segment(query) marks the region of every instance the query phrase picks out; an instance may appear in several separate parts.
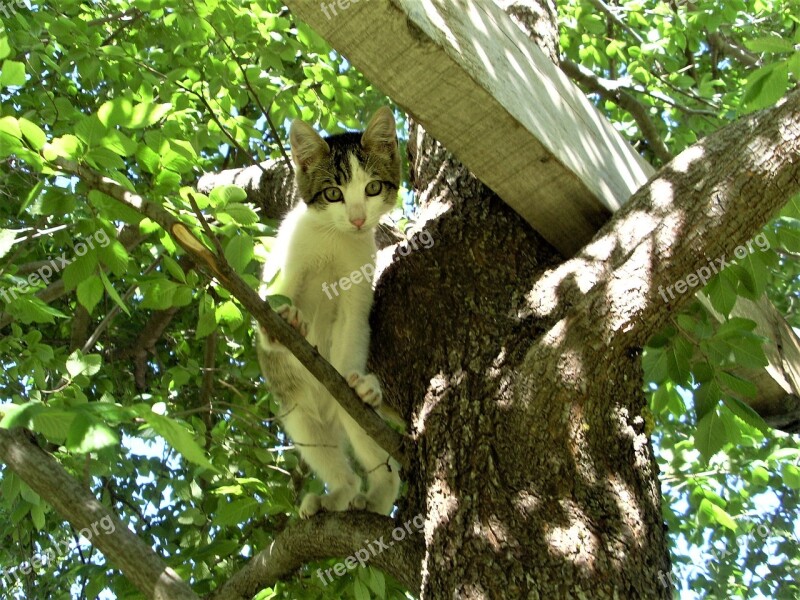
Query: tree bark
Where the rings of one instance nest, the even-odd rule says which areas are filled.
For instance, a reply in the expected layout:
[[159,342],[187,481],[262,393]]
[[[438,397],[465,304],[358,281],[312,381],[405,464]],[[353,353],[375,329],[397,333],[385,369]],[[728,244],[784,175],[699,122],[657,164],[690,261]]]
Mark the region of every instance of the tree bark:
[[658,291],[692,274],[753,236],[782,204],[800,189],[800,92],[794,92],[777,108],[745,118],[678,156],[632,198],[577,257],[545,272],[558,257],[511,211],[415,127],[409,145],[415,182],[428,211],[425,229],[436,242],[430,250],[418,250],[386,271],[380,282],[374,314],[373,366],[410,421],[419,467],[408,474],[410,491],[405,513],[427,513],[422,598],[441,598],[670,597],[667,542],[661,517],[658,473],[642,414],[645,404],[639,354],[642,344],[694,295],[690,291],[666,304]]

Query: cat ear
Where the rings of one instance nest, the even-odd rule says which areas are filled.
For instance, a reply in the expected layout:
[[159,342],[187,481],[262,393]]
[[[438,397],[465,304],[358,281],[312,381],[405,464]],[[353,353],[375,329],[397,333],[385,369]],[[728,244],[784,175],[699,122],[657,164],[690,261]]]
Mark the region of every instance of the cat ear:
[[313,162],[322,158],[330,152],[330,148],[323,138],[309,125],[301,120],[297,119],[292,122],[290,133],[290,142],[293,160],[296,165],[301,171],[305,172]]
[[396,126],[394,117],[392,111],[389,107],[385,106],[378,109],[372,118],[362,136],[361,143],[364,148],[369,151],[383,150],[394,151],[397,147]]

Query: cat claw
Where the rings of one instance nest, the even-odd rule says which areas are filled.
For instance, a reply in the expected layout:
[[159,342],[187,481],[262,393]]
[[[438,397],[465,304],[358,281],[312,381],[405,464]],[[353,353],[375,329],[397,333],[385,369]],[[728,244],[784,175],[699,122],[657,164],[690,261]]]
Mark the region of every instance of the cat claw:
[[321,498],[319,495],[312,493],[308,493],[304,497],[298,510],[298,513],[301,519],[308,519],[320,511],[322,507]]
[[[276,313],[304,337],[306,337],[308,332],[308,323],[303,319],[302,312],[296,307],[291,305],[285,304],[276,309]],[[267,336],[271,343],[278,343],[276,339],[269,335],[265,328],[261,327],[262,333]]]
[[380,385],[376,376],[372,374],[364,375],[355,371],[348,374],[347,381],[351,388],[353,388],[364,403],[374,408],[379,407],[382,403],[382,393]]

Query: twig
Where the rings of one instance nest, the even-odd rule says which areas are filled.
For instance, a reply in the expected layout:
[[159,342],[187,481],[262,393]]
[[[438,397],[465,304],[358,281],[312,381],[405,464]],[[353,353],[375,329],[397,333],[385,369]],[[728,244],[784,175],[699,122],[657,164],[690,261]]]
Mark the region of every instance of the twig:
[[[108,327],[114,318],[121,310],[120,306],[115,304],[88,339],[80,350],[84,353],[89,352],[102,334]],[[139,283],[133,283],[120,298],[124,304],[133,294],[138,287]],[[155,269],[163,261],[161,256],[142,273],[143,276],[147,275]]]
[[636,40],[640,45],[644,43],[645,40],[613,11],[611,7],[601,0],[589,0],[592,5],[593,5],[601,11],[608,15],[612,22],[614,23],[624,30]]
[[644,105],[631,95],[623,90],[619,85],[612,86],[603,81],[588,69],[571,61],[565,60],[561,62],[561,69],[573,79],[604,98],[613,102],[630,113],[636,122],[643,136],[658,159],[665,163],[672,159],[672,155],[662,140],[657,128]]
[[276,142],[283,157],[285,163],[290,172],[294,174],[293,165],[283,145],[281,138],[273,121],[269,110],[265,108],[261,102],[259,97],[249,81],[247,73],[237,55],[228,43],[224,36],[219,32],[214,23],[209,21],[210,25],[225,46],[229,54],[237,65],[243,77],[246,86],[257,105],[265,117],[273,137]]
[[[196,96],[206,108],[209,114],[210,118],[214,121],[231,144],[241,152],[243,156],[250,156],[250,152],[246,149],[230,134],[228,130],[216,115],[214,109],[206,99],[202,93],[193,90],[176,81],[172,82],[180,89],[187,93]],[[136,63],[165,80],[167,80],[167,76],[157,70],[149,65],[140,61]],[[259,168],[266,174],[268,173],[259,162],[251,161],[251,163]]]
[[753,68],[761,66],[761,59],[728,39],[719,32],[709,33],[708,38],[709,45],[716,48],[723,54],[736,60],[745,66]]

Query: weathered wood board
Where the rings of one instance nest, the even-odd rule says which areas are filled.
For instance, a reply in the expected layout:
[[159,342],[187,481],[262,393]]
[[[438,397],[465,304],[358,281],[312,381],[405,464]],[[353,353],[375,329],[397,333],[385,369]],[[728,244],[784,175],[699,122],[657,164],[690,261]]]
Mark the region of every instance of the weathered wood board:
[[569,257],[589,241],[603,222],[647,180],[652,171],[567,77],[537,48],[497,5],[488,0],[285,0],[292,12],[313,28],[379,88],[419,122],[562,253]]

